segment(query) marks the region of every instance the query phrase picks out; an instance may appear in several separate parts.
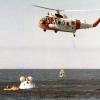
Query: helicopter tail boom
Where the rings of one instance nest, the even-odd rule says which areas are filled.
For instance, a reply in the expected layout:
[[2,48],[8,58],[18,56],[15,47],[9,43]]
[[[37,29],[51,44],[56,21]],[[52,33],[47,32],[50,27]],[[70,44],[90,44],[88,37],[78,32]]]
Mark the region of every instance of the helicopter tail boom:
[[96,27],[100,22],[100,18],[99,18],[93,23],[93,27]]

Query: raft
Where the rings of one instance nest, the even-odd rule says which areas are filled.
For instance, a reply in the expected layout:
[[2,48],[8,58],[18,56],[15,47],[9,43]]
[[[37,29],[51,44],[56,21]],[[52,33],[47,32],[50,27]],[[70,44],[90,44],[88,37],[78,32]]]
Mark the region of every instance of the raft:
[[20,90],[18,87],[14,86],[10,87],[7,87],[2,90],[6,91],[16,91]]

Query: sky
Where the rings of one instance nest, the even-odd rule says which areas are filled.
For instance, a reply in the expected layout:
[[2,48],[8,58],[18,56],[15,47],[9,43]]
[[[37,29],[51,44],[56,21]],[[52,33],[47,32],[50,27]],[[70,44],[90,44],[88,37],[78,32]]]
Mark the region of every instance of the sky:
[[[48,7],[58,9],[72,10],[76,9],[81,10],[96,9],[100,9],[100,0],[0,0],[0,52],[0,68],[3,69],[7,68],[8,69],[12,68],[25,69],[31,68],[34,69],[38,69],[45,68],[47,69],[52,68],[56,69],[57,68],[75,69],[76,68],[84,69],[91,68],[95,69],[96,68],[100,68],[100,24],[95,28],[84,30],[80,30],[76,31],[76,37],[73,37],[73,34],[66,32],[59,32],[56,34],[52,31],[43,32],[43,30],[38,27],[38,21],[47,14],[48,10],[37,8],[32,6],[32,5],[36,5]],[[76,12],[69,13],[65,11],[64,13],[71,19],[79,19],[83,21],[86,19],[87,22],[92,23],[100,17],[100,12],[95,11],[91,12],[86,12],[84,13],[80,12],[74,13]]]

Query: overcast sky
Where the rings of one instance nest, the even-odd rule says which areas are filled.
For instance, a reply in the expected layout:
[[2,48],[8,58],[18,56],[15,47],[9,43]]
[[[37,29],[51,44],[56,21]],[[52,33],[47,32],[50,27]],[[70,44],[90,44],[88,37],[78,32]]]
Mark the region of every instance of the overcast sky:
[[[95,28],[93,29],[81,30],[76,31],[76,35],[75,39],[71,33],[63,32],[59,32],[56,34],[52,31],[43,32],[43,30],[38,27],[38,23],[39,19],[40,19],[47,14],[48,10],[46,10],[38,8],[33,7],[32,4],[58,9],[66,9],[64,10],[73,9],[79,9],[77,10],[86,9],[100,9],[100,0],[0,0],[0,52],[0,68],[36,68],[87,68],[100,68],[100,24]],[[92,23],[100,17],[100,12],[92,12],[78,13],[80,12],[74,13],[76,12],[70,13],[64,12],[69,18],[76,19],[81,19],[83,22],[85,18],[87,20],[85,21]]]

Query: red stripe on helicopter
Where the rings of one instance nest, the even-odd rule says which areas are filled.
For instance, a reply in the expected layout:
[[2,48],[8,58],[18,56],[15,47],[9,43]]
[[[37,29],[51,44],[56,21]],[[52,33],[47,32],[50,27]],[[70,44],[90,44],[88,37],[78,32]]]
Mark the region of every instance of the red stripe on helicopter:
[[100,17],[98,20],[93,23],[93,27],[96,27],[100,22]]
[[80,24],[81,26],[80,20],[76,20],[76,29],[80,29]]
[[50,28],[49,29],[49,24],[45,23],[46,24],[39,23],[39,27],[43,29],[49,30]]

